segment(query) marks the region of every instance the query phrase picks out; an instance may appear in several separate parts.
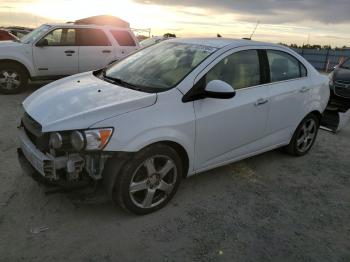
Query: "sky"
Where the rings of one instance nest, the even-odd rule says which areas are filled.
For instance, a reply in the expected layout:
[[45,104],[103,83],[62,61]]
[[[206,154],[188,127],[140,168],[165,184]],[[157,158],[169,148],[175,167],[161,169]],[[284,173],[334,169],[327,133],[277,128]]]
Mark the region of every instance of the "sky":
[[152,35],[161,35],[168,32],[174,33],[180,37],[215,37],[218,33],[224,37],[235,38],[249,37],[258,22],[259,25],[253,37],[254,40],[264,41],[277,43],[316,44],[338,46],[350,46],[350,0],[0,0],[0,26],[15,25],[36,27],[43,23],[52,22],[63,22],[72,21],[89,16],[105,14],[117,16],[129,22],[132,28],[152,28]]

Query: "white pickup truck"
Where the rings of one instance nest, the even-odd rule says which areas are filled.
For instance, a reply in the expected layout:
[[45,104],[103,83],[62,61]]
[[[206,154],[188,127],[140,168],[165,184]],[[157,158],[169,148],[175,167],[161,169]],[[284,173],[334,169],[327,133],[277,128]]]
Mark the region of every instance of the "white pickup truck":
[[6,94],[12,94],[21,92],[26,86],[29,80],[54,80],[66,76],[78,73],[102,68],[139,49],[139,44],[132,31],[128,28],[105,25],[97,25],[70,23],[64,24],[44,24],[22,38],[17,42],[5,41],[0,43],[0,92]]

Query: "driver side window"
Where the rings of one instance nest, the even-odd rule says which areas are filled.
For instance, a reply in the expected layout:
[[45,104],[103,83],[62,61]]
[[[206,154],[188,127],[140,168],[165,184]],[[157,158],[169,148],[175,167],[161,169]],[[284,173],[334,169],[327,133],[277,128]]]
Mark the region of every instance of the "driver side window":
[[52,31],[47,35],[43,38],[47,40],[48,46],[75,46],[76,44],[76,42],[75,29],[63,28],[65,29],[57,29]]
[[228,56],[222,60],[209,71],[206,76],[206,84],[213,80],[221,80],[229,84],[236,90],[258,85],[260,84],[260,68],[258,52],[257,50],[247,50],[234,53]]

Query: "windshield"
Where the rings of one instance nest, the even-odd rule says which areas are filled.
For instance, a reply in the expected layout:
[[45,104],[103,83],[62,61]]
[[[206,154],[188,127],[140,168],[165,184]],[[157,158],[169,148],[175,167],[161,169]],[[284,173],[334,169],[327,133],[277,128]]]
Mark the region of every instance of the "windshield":
[[348,59],[343,63],[341,64],[340,68],[349,69],[350,69],[350,59]]
[[118,63],[107,69],[105,73],[105,77],[111,79],[115,79],[121,82],[127,83],[130,85],[135,86],[146,92],[151,92],[151,90],[155,90],[157,92],[164,91],[175,86],[205,59],[211,54],[217,50],[216,48],[201,45],[172,42],[163,42],[161,43],[142,50],[122,60]]
[[43,34],[47,32],[51,27],[52,26],[46,25],[42,25],[21,38],[20,41],[21,42],[27,44],[32,42],[36,40]]
[[147,39],[146,39],[142,41],[139,43],[142,47],[151,45],[157,42],[158,41],[159,43],[161,39],[149,38]]

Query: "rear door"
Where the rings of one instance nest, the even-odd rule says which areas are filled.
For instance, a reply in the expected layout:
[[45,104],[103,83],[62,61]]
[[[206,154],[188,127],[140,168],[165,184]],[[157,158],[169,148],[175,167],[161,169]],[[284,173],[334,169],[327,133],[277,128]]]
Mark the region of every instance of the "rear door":
[[270,136],[270,143],[274,145],[285,142],[290,138],[297,126],[306,115],[310,96],[310,90],[312,86],[312,82],[307,76],[307,70],[305,66],[293,56],[291,54],[277,50],[266,50],[267,58],[269,67],[270,83],[269,93],[270,95],[270,112],[267,127],[267,136]]
[[119,48],[117,48],[116,53],[117,59],[123,58],[125,56],[137,50],[138,48],[138,44],[137,46],[136,40],[133,36],[128,30],[116,29],[111,29],[110,32],[116,42],[117,46],[119,46]]
[[78,28],[77,31],[77,39],[79,47],[79,72],[84,72],[98,69],[103,68],[110,63],[114,61],[114,52],[113,47],[110,42],[104,31],[100,29],[90,28]]
[[74,28],[56,28],[47,34],[42,38],[46,41],[47,45],[43,46],[33,45],[33,54],[35,66],[39,76],[63,76],[78,73],[78,48],[76,45],[76,32]]

